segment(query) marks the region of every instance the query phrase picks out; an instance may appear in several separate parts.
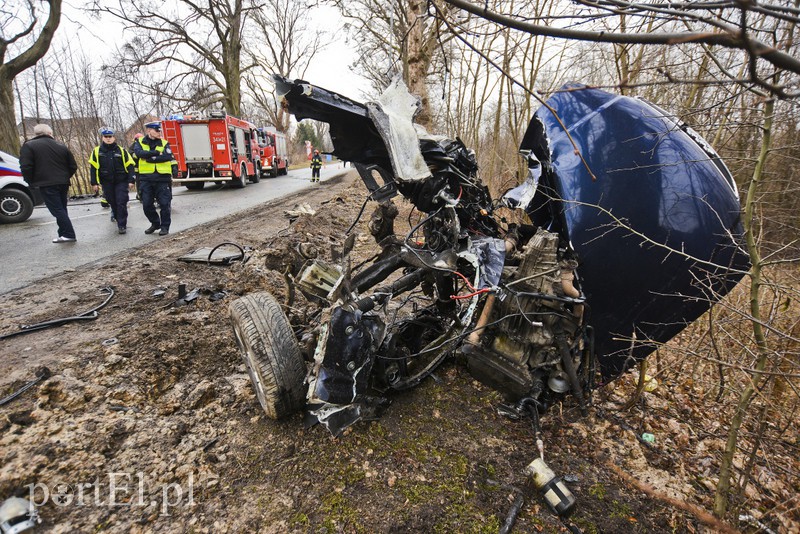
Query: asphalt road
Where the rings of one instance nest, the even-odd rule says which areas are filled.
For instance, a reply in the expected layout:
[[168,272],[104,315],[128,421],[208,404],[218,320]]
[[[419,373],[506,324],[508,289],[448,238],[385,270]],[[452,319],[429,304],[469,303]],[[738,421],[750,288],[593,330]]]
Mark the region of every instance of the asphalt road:
[[38,280],[67,271],[72,271],[92,262],[128,249],[144,245],[160,239],[175,239],[178,232],[293,193],[306,187],[324,187],[324,181],[342,171],[341,164],[333,163],[322,169],[320,185],[310,183],[310,168],[291,171],[285,176],[263,179],[257,184],[250,183],[243,189],[235,189],[207,184],[203,191],[189,191],[183,186],[173,187],[171,235],[160,237],[157,232],[147,236],[143,231],[150,226],[139,203],[131,193],[127,234],[118,235],[116,224],[110,221],[110,210],[101,207],[98,198],[70,201],[68,211],[77,235],[77,242],[53,244],[51,240],[58,235],[55,220],[44,206],[38,206],[29,220],[19,224],[0,224],[0,294],[26,286]]

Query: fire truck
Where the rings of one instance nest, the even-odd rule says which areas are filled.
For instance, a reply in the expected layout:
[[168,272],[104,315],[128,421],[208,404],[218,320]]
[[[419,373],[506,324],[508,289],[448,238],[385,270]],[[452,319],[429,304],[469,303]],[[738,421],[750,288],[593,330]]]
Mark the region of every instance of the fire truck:
[[263,172],[272,177],[276,177],[280,174],[287,174],[289,163],[286,138],[285,134],[277,131],[275,127],[263,127],[257,129],[257,136]]
[[190,190],[202,190],[207,180],[218,183],[229,182],[232,187],[244,188],[248,181],[255,183],[259,182],[261,177],[261,150],[258,143],[256,126],[249,122],[229,115],[221,111],[213,111],[208,114],[192,113],[181,115],[173,115],[162,121],[163,138],[170,143],[178,168],[178,177],[173,182],[182,183]]

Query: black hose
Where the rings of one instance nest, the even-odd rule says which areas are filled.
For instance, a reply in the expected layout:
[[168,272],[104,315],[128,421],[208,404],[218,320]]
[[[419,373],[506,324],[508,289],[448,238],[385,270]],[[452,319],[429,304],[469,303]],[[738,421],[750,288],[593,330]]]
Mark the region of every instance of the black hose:
[[562,365],[567,375],[573,393],[579,402],[580,409],[582,416],[587,416],[588,412],[584,398],[583,393],[577,374],[570,350],[562,334],[556,334],[555,338],[556,344],[560,352]]
[[524,498],[521,492],[517,492],[513,504],[506,517],[503,524],[497,534],[507,534],[511,532],[518,516],[524,504]]
[[41,330],[55,326],[59,326],[71,322],[90,320],[94,320],[99,316],[98,311],[107,305],[115,294],[113,287],[109,286],[100,289],[100,291],[108,293],[108,297],[99,305],[78,315],[69,317],[54,319],[31,325],[21,325],[19,331],[13,332],[6,334],[0,335],[0,340],[2,340],[19,335]]
[[250,258],[245,256],[245,252],[244,248],[236,243],[230,242],[224,242],[219,244],[212,248],[208,255],[207,259],[207,263],[211,265],[211,259],[214,252],[218,249],[224,246],[229,245],[236,247],[240,251],[242,256],[240,261],[244,264]]
[[37,375],[35,379],[29,382],[15,392],[7,396],[0,400],[0,407],[10,402],[32,387],[39,382],[50,377],[52,372],[46,367],[42,367]]

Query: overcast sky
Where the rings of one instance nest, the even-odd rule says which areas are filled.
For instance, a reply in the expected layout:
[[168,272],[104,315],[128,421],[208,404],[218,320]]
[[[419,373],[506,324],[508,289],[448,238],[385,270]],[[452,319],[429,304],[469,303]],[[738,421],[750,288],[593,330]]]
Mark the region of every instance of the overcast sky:
[[[369,83],[362,77],[350,71],[348,67],[356,58],[355,51],[346,43],[340,15],[335,8],[328,6],[318,6],[308,8],[308,18],[310,22],[316,23],[336,36],[326,50],[318,54],[306,74],[307,81],[357,100],[363,100],[363,93],[369,90]],[[84,8],[88,3],[77,0],[65,0],[62,10],[62,21],[56,33],[56,41],[77,38],[86,52],[99,54],[99,61],[107,59],[120,46],[126,41],[128,36],[124,35],[120,24],[107,16],[101,21],[89,20]],[[105,49],[97,43],[105,43]]]

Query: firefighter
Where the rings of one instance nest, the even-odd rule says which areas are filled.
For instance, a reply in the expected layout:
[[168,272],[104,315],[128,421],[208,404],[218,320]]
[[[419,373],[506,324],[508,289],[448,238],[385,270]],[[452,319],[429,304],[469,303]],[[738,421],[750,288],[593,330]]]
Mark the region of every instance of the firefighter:
[[[145,123],[146,135],[135,142],[134,151],[138,160],[138,166],[137,170],[139,177],[141,199],[144,213],[152,225],[144,231],[147,235],[159,230],[159,235],[164,236],[168,234],[171,223],[171,202],[172,196],[171,181],[178,167],[173,164],[173,155],[169,143],[161,138],[161,126],[159,122]],[[157,199],[160,209],[160,215],[153,204]]]
[[102,186],[103,196],[110,205],[112,212],[112,221],[116,221],[119,234],[126,234],[128,214],[127,206],[129,199],[129,184],[133,182],[134,162],[128,150],[120,146],[116,142],[115,132],[109,127],[103,127],[98,132],[101,137],[102,142],[93,149],[88,160],[90,165],[90,179],[95,194]]
[[320,170],[322,166],[322,159],[320,155],[319,150],[314,150],[314,154],[311,160],[312,177],[311,182],[320,182]]

